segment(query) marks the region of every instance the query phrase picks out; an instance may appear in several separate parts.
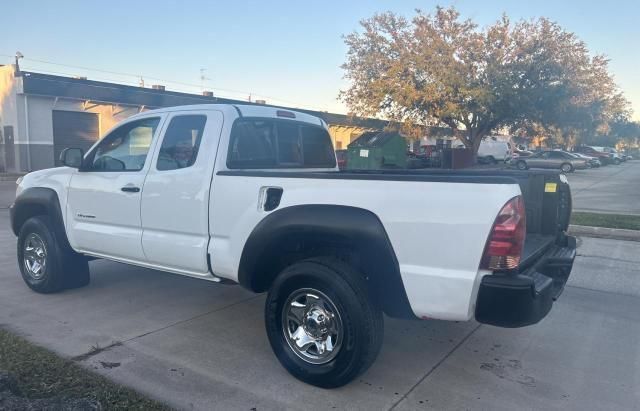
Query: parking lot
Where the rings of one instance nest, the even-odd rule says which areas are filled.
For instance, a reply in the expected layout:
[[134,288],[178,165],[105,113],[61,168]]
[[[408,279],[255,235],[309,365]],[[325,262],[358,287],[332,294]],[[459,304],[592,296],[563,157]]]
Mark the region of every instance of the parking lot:
[[[379,358],[369,371],[351,384],[337,390],[322,390],[296,381],[282,368],[270,350],[263,324],[264,295],[254,295],[236,286],[220,285],[105,261],[91,262],[92,282],[90,286],[53,295],[41,295],[31,292],[21,281],[15,258],[15,239],[9,228],[8,210],[1,209],[0,222],[0,325],[98,372],[180,409],[424,409],[632,409],[640,403],[640,301],[640,243],[581,237],[576,261],[569,285],[549,316],[536,326],[519,329],[502,329],[470,322],[408,321],[385,319],[385,341]],[[613,178],[632,181],[640,170],[640,162],[571,174],[577,207],[583,208],[583,193],[594,187],[606,187]],[[11,203],[11,184],[2,184],[2,205]],[[636,192],[624,197],[632,201]]]
[[596,212],[640,215],[640,160],[633,160],[617,165],[610,165],[594,169],[580,170],[567,175],[571,186],[574,204],[574,210]]

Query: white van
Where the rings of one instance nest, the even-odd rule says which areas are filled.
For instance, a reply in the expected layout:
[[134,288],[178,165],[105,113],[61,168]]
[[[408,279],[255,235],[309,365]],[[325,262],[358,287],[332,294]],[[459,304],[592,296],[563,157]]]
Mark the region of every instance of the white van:
[[511,158],[513,145],[509,141],[499,140],[495,137],[488,137],[482,141],[479,147],[477,155],[480,162],[495,164],[499,162],[507,161]]

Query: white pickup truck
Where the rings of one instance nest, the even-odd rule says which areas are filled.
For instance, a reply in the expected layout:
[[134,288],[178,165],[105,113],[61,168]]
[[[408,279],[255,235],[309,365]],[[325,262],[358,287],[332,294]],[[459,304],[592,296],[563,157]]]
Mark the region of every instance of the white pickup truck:
[[103,258],[216,282],[236,283],[256,293],[268,292],[265,308],[266,332],[277,358],[296,378],[321,387],[337,387],[349,382],[373,364],[383,340],[383,313],[391,317],[464,321],[471,320],[503,327],[522,327],[543,319],[566,284],[575,257],[576,239],[566,235],[571,208],[571,196],[565,176],[550,171],[339,171],[326,124],[312,115],[271,107],[248,105],[201,105],[169,108],[141,113],[118,125],[85,154],[79,149],[66,149],[60,157],[64,167],[33,172],[18,181],[17,198],[11,209],[12,230],[18,237],[17,253],[22,278],[35,292],[48,293],[89,284],[89,260]]

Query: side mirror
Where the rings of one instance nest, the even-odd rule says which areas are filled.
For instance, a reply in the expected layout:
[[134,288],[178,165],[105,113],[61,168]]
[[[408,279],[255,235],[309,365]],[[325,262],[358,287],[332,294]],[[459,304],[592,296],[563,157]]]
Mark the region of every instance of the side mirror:
[[83,150],[79,148],[65,148],[60,155],[60,162],[65,166],[79,169],[82,165],[82,162],[84,154]]

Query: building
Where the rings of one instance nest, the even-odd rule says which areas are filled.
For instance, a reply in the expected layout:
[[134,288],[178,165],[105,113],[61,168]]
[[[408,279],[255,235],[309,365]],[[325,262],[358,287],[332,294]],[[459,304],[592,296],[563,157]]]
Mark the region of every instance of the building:
[[[169,106],[212,103],[253,104],[245,101],[214,97],[210,92],[199,95],[165,90],[161,85],[148,88],[31,72],[16,72],[14,65],[0,66],[0,171],[15,172],[33,171],[58,165],[59,153],[66,147],[78,147],[87,149],[114,125],[130,116],[146,110]],[[327,122],[335,149],[343,149],[363,132],[383,129],[388,123],[382,120],[359,118],[345,115],[308,110],[294,109],[320,117]]]

